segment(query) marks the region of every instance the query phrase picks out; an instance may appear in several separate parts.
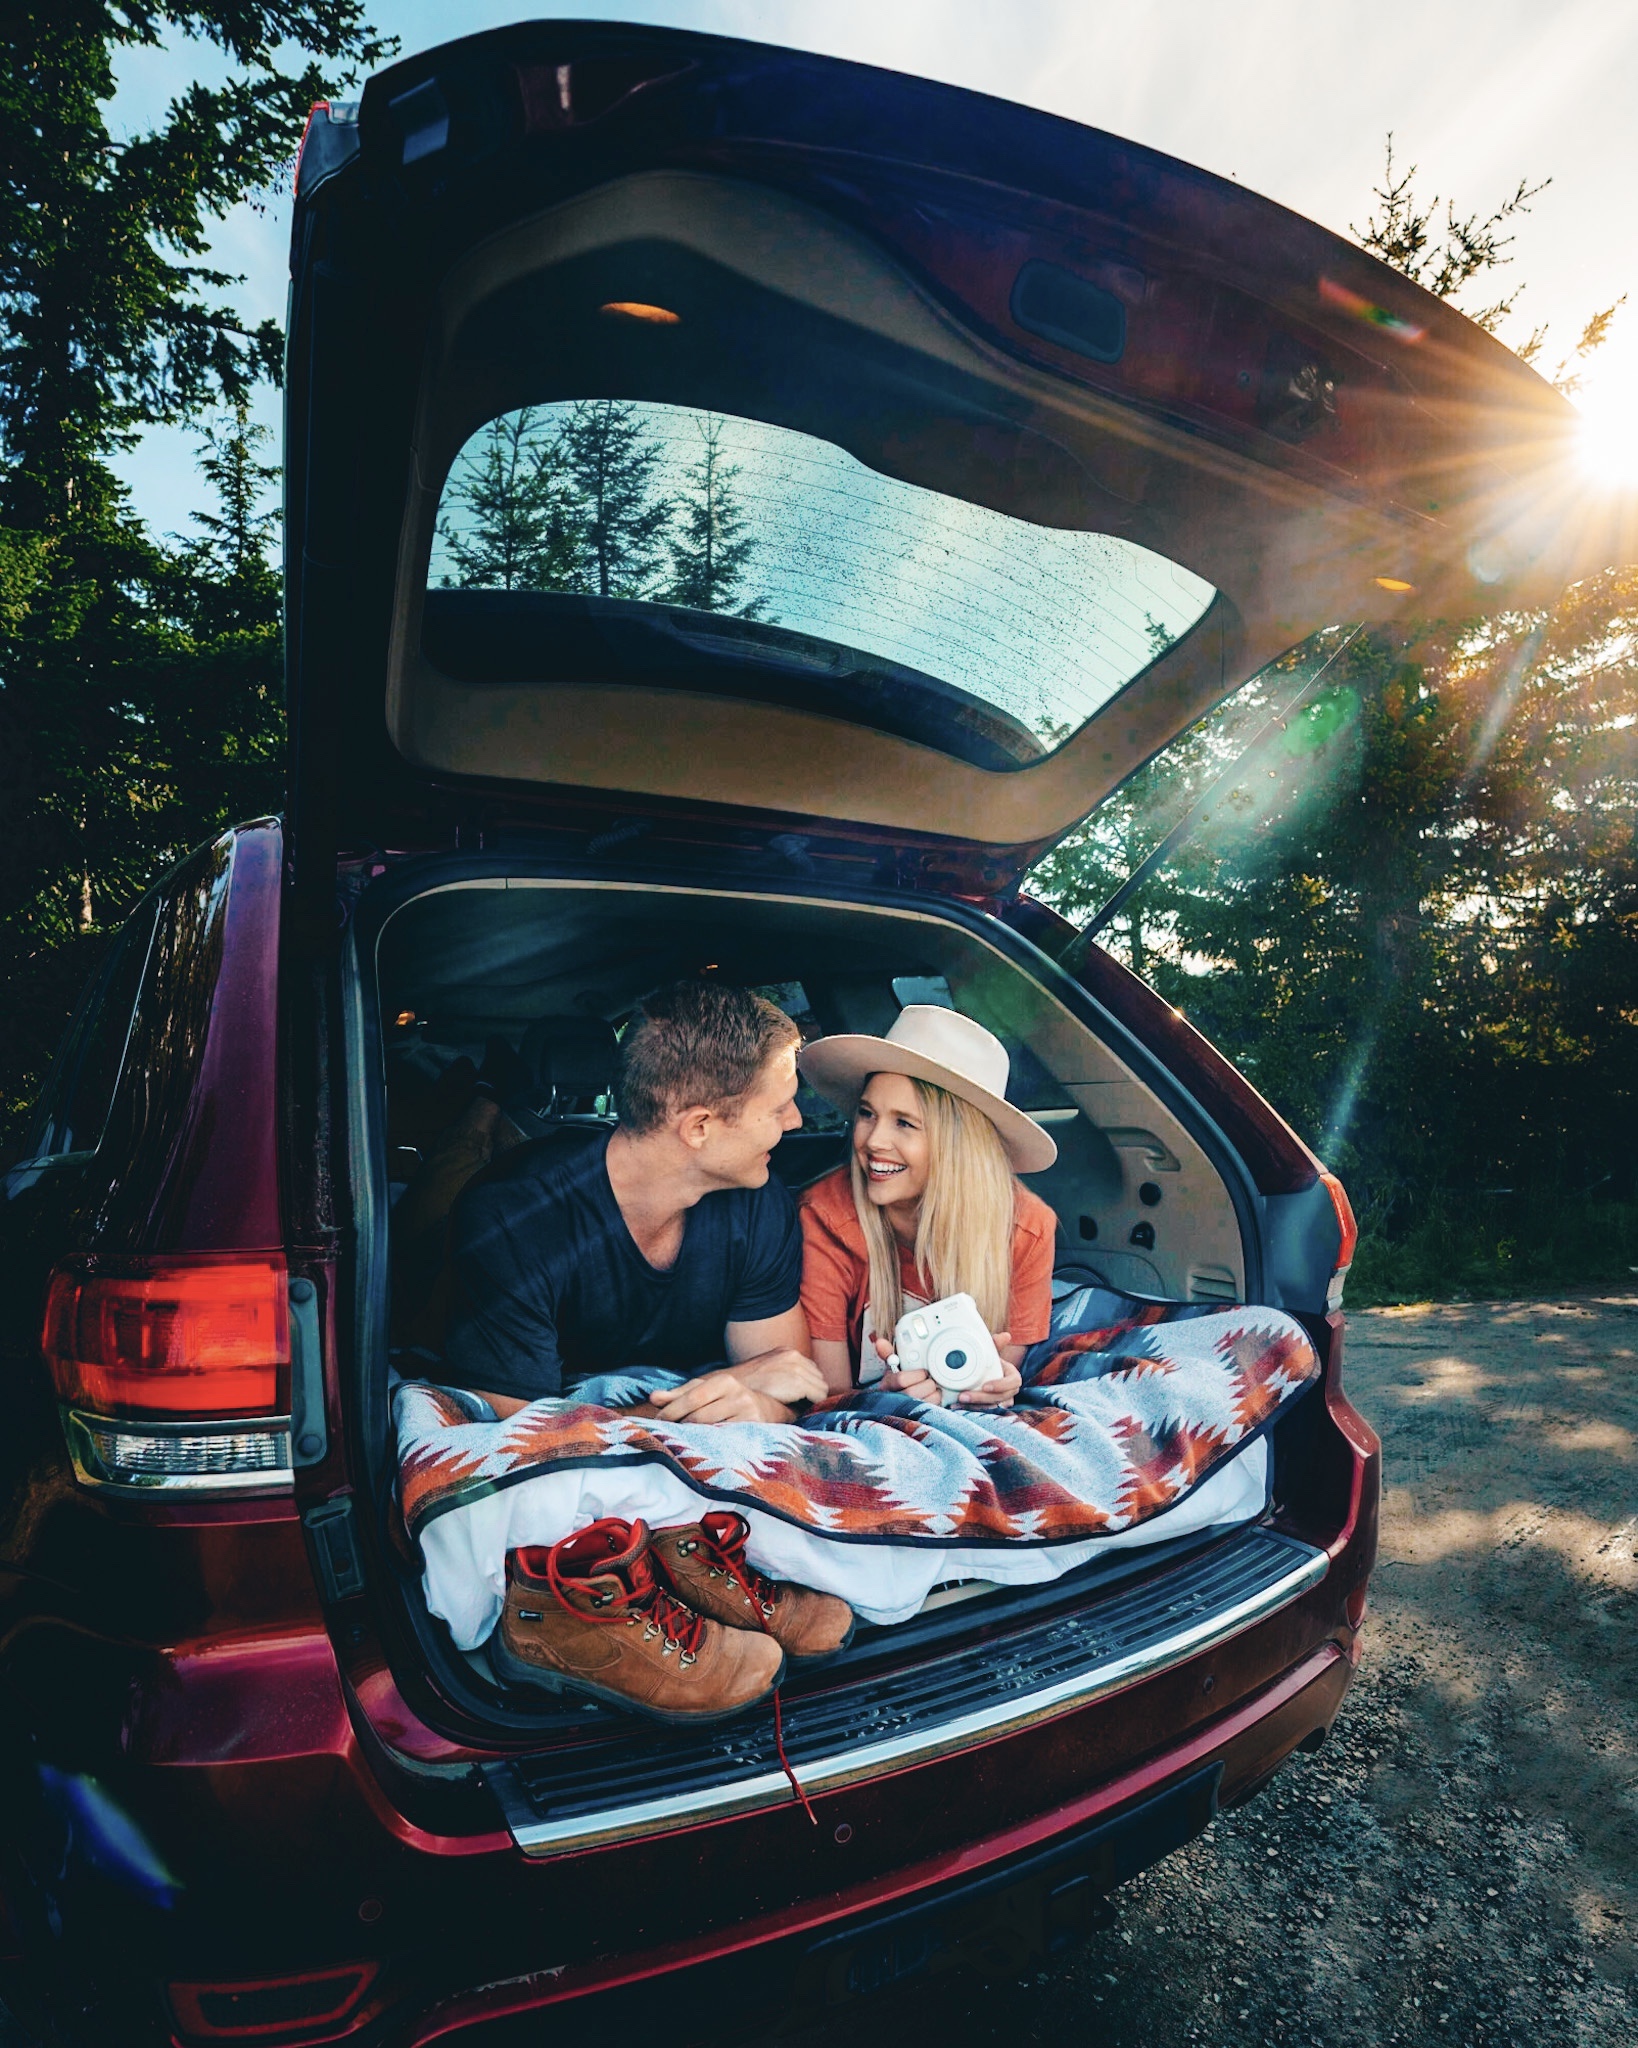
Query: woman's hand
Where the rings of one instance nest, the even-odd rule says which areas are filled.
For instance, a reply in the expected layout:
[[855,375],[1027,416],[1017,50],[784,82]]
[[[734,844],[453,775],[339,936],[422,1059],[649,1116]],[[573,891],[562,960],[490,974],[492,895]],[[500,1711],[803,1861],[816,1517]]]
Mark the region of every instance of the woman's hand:
[[795,1403],[825,1400],[829,1391],[816,1363],[795,1350],[781,1349],[688,1380],[676,1388],[656,1390],[649,1396],[660,1419],[673,1422],[715,1423],[733,1421],[786,1422],[792,1420]]
[[[1021,1374],[1015,1359],[1020,1353],[1008,1356],[1012,1336],[1006,1331],[995,1334],[994,1341],[1001,1360],[1001,1376],[957,1396],[957,1405],[970,1408],[1010,1407],[1021,1387]],[[889,1368],[878,1383],[884,1391],[901,1392],[934,1406],[941,1405],[943,1390],[926,1370],[908,1371]],[[892,1354],[892,1347],[878,1335],[874,1340],[876,1349],[885,1362]]]
[[1001,1360],[1001,1376],[958,1395],[958,1405],[971,1408],[1011,1407],[1022,1383],[1018,1362],[1022,1350],[1012,1346],[1010,1331],[994,1333],[993,1340]]
[[1020,1373],[1017,1367],[1003,1361],[1002,1376],[958,1395],[958,1405],[971,1408],[1011,1407],[1022,1383]]
[[[942,1391],[925,1370],[910,1372],[891,1366],[874,1385],[883,1391],[904,1393],[932,1405],[939,1405]],[[887,1339],[872,1333],[874,1347],[884,1364],[894,1356],[893,1347]]]

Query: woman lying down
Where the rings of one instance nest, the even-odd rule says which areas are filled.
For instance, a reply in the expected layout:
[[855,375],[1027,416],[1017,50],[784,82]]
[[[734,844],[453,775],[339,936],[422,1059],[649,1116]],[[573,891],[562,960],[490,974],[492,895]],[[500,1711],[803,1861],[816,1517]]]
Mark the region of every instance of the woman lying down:
[[1053,1139],[1005,1098],[1007,1053],[990,1032],[952,1010],[908,1006],[885,1037],[830,1036],[800,1052],[801,1074],[853,1118],[850,1162],[805,1192],[799,1212],[768,1167],[773,1146],[797,1125],[797,1028],[763,998],[701,980],[653,996],[623,1044],[616,1130],[567,1129],[512,1151],[464,1191],[452,1221],[456,1303],[438,1386],[403,1384],[396,1395],[402,1508],[426,1559],[426,1598],[465,1649],[489,1639],[491,1662],[507,1680],[609,1700],[668,1721],[711,1721],[766,1698],[791,1660],[833,1657],[851,1638],[856,1613],[878,1624],[907,1618],[937,1581],[965,1575],[1013,1585],[1051,1579],[1107,1547],[1252,1518],[1267,1497],[1262,1431],[1318,1370],[1301,1326],[1273,1310],[1146,1309],[1092,1287],[1052,1308],[1053,1213],[1015,1177],[1052,1164]]

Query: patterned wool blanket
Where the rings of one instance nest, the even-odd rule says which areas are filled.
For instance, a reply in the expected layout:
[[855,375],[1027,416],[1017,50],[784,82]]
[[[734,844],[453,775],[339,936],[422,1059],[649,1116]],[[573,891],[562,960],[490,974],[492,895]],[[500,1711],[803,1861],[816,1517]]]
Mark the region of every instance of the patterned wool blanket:
[[621,1412],[677,1376],[648,1368],[602,1376],[499,1421],[477,1396],[421,1382],[404,1382],[395,1393],[401,1508],[426,1562],[426,1598],[465,1649],[483,1641],[501,1610],[507,1549],[556,1540],[602,1515],[641,1516],[655,1527],[690,1521],[712,1506],[735,1506],[751,1522],[750,1558],[763,1572],[842,1594],[867,1621],[892,1622],[914,1613],[933,1584],[964,1576],[1017,1584],[1053,1577],[1103,1550],[1256,1517],[1267,1501],[1266,1430],[1319,1376],[1315,1350],[1296,1320],[1274,1309],[1140,1304],[1087,1287],[1056,1304],[1051,1335],[1024,1359],[1024,1386],[1012,1410],[940,1409],[880,1389],[853,1389],[791,1424],[674,1425]]

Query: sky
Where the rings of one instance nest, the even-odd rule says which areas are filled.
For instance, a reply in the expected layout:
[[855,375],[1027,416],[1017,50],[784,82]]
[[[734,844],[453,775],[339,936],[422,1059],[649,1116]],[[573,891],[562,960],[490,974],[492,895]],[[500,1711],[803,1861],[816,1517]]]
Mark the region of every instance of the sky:
[[[1401,161],[1419,166],[1418,190],[1451,197],[1463,213],[1490,211],[1523,179],[1552,181],[1520,224],[1506,281],[1527,285],[1503,338],[1517,343],[1542,323],[1550,329],[1541,364],[1551,371],[1592,313],[1631,292],[1580,394],[1595,450],[1638,449],[1638,4],[1618,0],[1224,0],[764,0],[618,0],[574,10],[466,0],[378,0],[371,17],[408,52],[506,21],[575,13],[708,30],[888,66],[1029,104],[1149,145],[1234,179],[1342,233],[1366,222],[1390,129]],[[224,221],[213,260],[245,279],[237,300],[249,317],[283,316],[290,200],[287,191]],[[120,463],[139,511],[161,532],[183,532],[199,494],[191,437],[156,432]],[[111,119],[116,132],[140,132],[191,77],[220,75],[210,48],[181,40],[166,50],[126,55]],[[260,414],[276,428],[277,400],[268,393]]]

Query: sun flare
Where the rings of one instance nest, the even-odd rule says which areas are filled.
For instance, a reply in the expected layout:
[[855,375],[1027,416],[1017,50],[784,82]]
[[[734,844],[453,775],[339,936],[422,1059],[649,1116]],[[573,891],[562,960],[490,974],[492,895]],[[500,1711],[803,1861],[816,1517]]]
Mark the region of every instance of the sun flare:
[[1577,400],[1582,414],[1580,456],[1589,476],[1604,486],[1638,486],[1638,368],[1625,368],[1625,374],[1605,375]]

